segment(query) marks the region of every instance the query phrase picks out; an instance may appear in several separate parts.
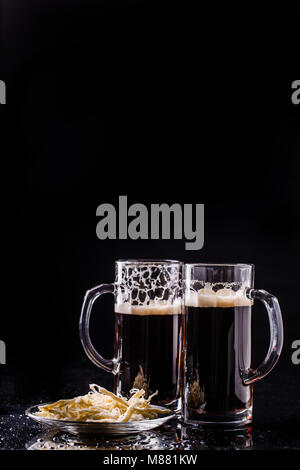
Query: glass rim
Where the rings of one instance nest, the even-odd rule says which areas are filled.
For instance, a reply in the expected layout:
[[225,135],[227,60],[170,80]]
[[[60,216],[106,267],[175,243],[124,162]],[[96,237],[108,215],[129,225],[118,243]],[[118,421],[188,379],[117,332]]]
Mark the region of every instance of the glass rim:
[[252,269],[256,266],[254,264],[238,263],[185,263],[185,267],[217,267],[221,268],[232,267],[248,269]]
[[120,259],[115,261],[116,264],[125,264],[132,265],[130,264],[137,265],[145,265],[149,264],[153,265],[162,265],[160,264],[169,265],[176,265],[180,266],[184,265],[184,262],[178,260],[164,259]]

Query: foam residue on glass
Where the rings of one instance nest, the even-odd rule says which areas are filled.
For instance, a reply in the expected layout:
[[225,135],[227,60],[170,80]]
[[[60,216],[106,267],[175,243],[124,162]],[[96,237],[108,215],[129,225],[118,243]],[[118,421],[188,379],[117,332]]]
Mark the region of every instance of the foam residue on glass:
[[119,266],[119,270],[116,277],[115,307],[115,311],[121,313],[128,313],[142,315],[157,315],[176,314],[181,313],[182,291],[182,272],[178,268],[178,263],[170,264],[146,263],[148,264],[123,264]]
[[235,283],[217,284],[209,283],[203,283],[203,285],[197,286],[195,281],[194,286],[186,292],[185,299],[185,305],[192,307],[197,307],[210,308],[214,307],[223,308],[251,306],[253,304],[253,300],[247,297],[246,292],[247,287],[245,284]]

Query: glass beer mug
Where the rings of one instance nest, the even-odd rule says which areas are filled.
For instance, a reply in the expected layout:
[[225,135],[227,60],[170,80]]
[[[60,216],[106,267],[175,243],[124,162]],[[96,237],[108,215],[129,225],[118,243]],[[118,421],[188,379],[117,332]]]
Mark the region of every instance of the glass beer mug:
[[[280,355],[283,342],[283,329],[280,308],[277,298],[265,291],[254,289],[254,266],[243,264],[186,264],[185,269],[185,288],[186,344],[183,402],[183,418],[187,424],[213,424],[240,425],[252,422],[253,391],[252,387],[254,382],[263,378],[275,365]],[[256,370],[251,367],[251,312],[254,299],[261,300],[267,309],[270,325],[270,345],[266,358]]]
[[[114,392],[128,397],[132,388],[142,389],[146,391],[146,397],[158,391],[157,395],[150,402],[178,410],[181,403],[183,352],[183,327],[184,329],[182,290],[183,264],[179,261],[163,260],[122,260],[115,263],[115,283],[109,284],[102,284],[87,291],[83,303],[80,321],[80,336],[83,347],[90,360],[99,367],[114,374]],[[114,357],[110,360],[105,359],[96,351],[91,342],[89,334],[89,324],[92,307],[95,300],[104,293],[114,293],[115,328],[114,349]]]

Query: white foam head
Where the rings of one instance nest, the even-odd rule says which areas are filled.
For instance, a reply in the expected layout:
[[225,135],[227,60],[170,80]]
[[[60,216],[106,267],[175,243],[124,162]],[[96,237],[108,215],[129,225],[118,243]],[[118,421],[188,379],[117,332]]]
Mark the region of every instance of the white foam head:
[[128,303],[115,303],[115,312],[124,314],[128,314],[144,316],[151,315],[170,315],[181,314],[182,310],[182,306],[179,298],[177,302],[176,300],[173,304],[167,301],[150,301],[148,305],[142,304],[144,305],[132,305]]
[[245,289],[241,287],[237,292],[230,287],[226,287],[215,291],[212,285],[207,283],[204,288],[203,288],[198,291],[193,291],[191,290],[186,293],[186,298],[185,302],[186,306],[198,307],[202,307],[206,308],[211,307],[216,307],[225,308],[243,306],[251,306],[253,303],[253,301],[245,296]]

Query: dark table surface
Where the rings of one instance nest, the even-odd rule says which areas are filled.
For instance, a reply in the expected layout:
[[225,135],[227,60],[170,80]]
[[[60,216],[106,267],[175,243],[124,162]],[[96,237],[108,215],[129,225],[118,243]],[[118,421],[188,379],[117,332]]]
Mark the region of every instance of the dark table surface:
[[[112,449],[135,450],[236,450],[244,449],[252,450],[300,450],[300,434],[299,403],[290,407],[286,406],[284,400],[279,407],[274,397],[270,396],[270,390],[260,388],[256,396],[257,406],[254,415],[254,420],[251,426],[233,430],[216,430],[187,427],[178,421],[174,421],[155,430],[131,436],[119,438],[99,438],[91,439],[81,438],[52,429],[45,428],[25,416],[26,405],[5,405],[0,415],[0,450],[63,450]],[[267,394],[268,399],[264,401]]]
[[67,386],[58,392],[46,393],[51,390],[50,382],[45,390],[32,386],[30,398],[20,395],[3,396],[0,403],[0,450],[51,449],[65,450],[87,449],[110,450],[116,449],[133,450],[254,450],[300,450],[300,409],[299,376],[298,367],[292,369],[283,363],[260,382],[254,385],[254,395],[253,422],[251,427],[245,427],[235,430],[217,430],[186,427],[178,421],[174,421],[158,429],[123,438],[83,439],[50,429],[45,428],[24,415],[26,408],[35,404],[48,402],[57,399],[74,397],[87,392],[84,387],[77,384],[100,383],[108,389],[112,389],[112,380],[110,375],[100,371],[87,361],[84,368],[69,367],[65,370],[64,379],[65,384],[76,384]]
[[239,450],[243,449],[266,450],[300,450],[299,428],[296,423],[275,421],[272,425],[256,422],[250,427],[244,427],[237,430],[207,430],[187,427],[176,421],[152,431],[148,431],[137,435],[117,438],[82,438],[51,429],[46,429],[25,416],[23,407],[8,411],[0,417],[0,450],[7,450],[86,450],[90,449],[103,450],[196,450]]

